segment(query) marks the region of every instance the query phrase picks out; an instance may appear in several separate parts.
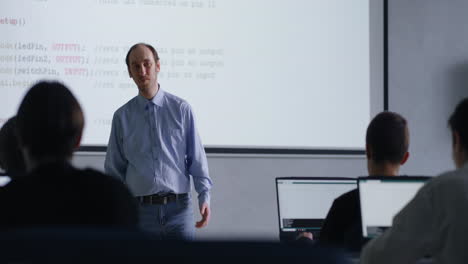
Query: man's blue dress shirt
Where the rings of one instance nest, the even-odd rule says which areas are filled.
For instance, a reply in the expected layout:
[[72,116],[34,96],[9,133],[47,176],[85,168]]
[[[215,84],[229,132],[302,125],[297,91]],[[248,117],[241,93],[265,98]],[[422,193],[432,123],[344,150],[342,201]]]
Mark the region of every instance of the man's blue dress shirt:
[[111,132],[105,162],[105,173],[121,178],[127,185],[135,196],[141,196],[159,193],[190,193],[190,175],[192,176],[200,205],[207,201],[209,205],[210,199],[209,191],[212,185],[209,175],[208,166],[204,148],[197,132],[193,115],[190,105],[184,100],[160,89],[154,98],[149,100],[140,95],[133,98],[114,113]]

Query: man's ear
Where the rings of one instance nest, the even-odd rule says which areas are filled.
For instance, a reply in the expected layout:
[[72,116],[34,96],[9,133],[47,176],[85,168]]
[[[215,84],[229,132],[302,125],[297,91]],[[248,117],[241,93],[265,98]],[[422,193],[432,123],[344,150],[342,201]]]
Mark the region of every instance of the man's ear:
[[400,160],[400,165],[402,165],[406,163],[410,155],[409,152],[406,152],[403,157],[401,161]]
[[453,131],[452,133],[452,137],[453,141],[452,143],[455,150],[456,148],[457,152],[459,150],[461,146],[460,137],[459,133],[457,131]]
[[453,147],[453,153],[459,157],[463,157],[459,155],[464,155],[464,148],[463,148],[459,132],[453,130],[452,135],[453,143],[452,141]]
[[160,71],[160,61],[159,59],[156,63],[156,67],[154,68],[156,68],[156,72],[159,73]]
[[369,160],[371,160],[372,155],[370,147],[367,143],[366,146],[366,158]]
[[81,142],[82,136],[82,130],[79,135],[77,137],[75,144],[75,149],[79,148]]
[[452,135],[452,157],[455,164],[456,168],[461,168],[466,161],[466,156],[464,148],[463,148],[459,132],[453,130]]

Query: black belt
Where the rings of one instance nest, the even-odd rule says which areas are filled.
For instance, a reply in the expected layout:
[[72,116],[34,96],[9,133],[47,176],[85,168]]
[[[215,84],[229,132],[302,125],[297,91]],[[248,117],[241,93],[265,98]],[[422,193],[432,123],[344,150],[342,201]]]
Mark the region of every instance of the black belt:
[[162,205],[188,197],[188,193],[179,194],[169,193],[167,194],[156,194],[144,196],[137,196],[136,199],[142,204],[162,204]]

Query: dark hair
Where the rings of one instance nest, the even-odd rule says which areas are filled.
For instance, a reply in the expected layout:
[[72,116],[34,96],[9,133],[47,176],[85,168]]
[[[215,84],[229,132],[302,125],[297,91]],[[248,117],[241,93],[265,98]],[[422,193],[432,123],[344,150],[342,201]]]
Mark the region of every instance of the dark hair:
[[18,140],[17,131],[16,117],[12,117],[4,124],[0,130],[0,167],[2,167],[11,178],[13,178],[23,174],[26,172],[26,168],[24,158],[20,148]]
[[393,112],[382,112],[375,116],[368,126],[366,136],[366,143],[372,154],[371,158],[374,162],[379,163],[387,161],[393,163],[393,164],[400,163],[408,149],[409,143],[409,138],[407,122],[401,115]]
[[61,159],[71,157],[74,149],[78,144],[80,139],[84,124],[84,119],[82,110],[77,100],[66,86],[58,82],[53,82],[43,81],[34,85],[27,93],[23,99],[19,108],[17,116],[17,123],[19,140],[20,144],[28,150],[32,158],[52,157]]
[[144,46],[148,48],[153,54],[155,62],[157,62],[159,59],[158,53],[157,53],[156,49],[152,46],[148,44],[144,43],[137,43],[131,47],[127,53],[125,60],[128,70],[130,67],[130,63],[129,59],[131,52],[139,46]]
[[459,134],[460,138],[460,142],[464,150],[468,151],[468,98],[465,98],[457,105],[454,111],[450,117],[448,121],[448,124],[453,133],[455,131]]

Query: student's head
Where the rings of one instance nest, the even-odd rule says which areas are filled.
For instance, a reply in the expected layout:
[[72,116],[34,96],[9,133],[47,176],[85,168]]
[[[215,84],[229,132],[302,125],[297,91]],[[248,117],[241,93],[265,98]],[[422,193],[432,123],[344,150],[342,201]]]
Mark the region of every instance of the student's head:
[[158,55],[155,49],[151,45],[143,43],[138,43],[131,47],[128,52],[126,58],[126,64],[128,69],[129,75],[134,81],[138,88],[141,95],[149,99],[153,97],[156,93],[158,89],[157,78],[158,73],[160,70],[160,63]]
[[17,124],[19,141],[26,159],[27,163],[33,161],[37,163],[42,160],[57,160],[70,159],[74,150],[80,143],[84,122],[84,116],[80,105],[69,89],[59,82],[42,81],[36,84],[27,92],[20,105],[17,116]]
[[16,125],[16,117],[12,117],[4,124],[0,130],[0,167],[12,178],[18,177],[26,172],[26,168],[23,156],[18,141]]
[[468,159],[468,98],[465,98],[458,104],[453,113],[450,117],[448,123],[450,128],[452,132],[452,141],[453,159],[457,168],[461,168]]
[[394,166],[398,167],[406,162],[409,156],[408,150],[409,144],[409,132],[406,120],[399,114],[392,112],[382,112],[375,116],[368,126],[366,136],[366,152],[369,163],[375,166]]

